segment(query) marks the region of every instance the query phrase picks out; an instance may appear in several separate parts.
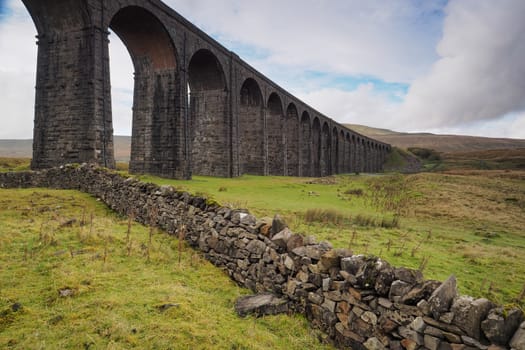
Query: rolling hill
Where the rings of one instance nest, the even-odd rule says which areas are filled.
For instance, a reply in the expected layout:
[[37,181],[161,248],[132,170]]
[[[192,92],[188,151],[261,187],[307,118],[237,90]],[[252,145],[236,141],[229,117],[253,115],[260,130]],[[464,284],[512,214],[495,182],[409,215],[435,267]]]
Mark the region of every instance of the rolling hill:
[[396,132],[391,130],[374,128],[355,124],[346,124],[347,127],[366,136],[371,137],[399,148],[406,149],[410,147],[415,147],[432,149],[439,152],[449,153],[456,152],[466,152],[481,151],[503,149],[512,149],[525,148],[525,140],[521,139],[494,138],[458,135],[442,135],[427,133],[408,133]]
[[[456,153],[460,152],[462,158],[466,158],[470,157],[469,152],[474,152],[473,156],[477,157],[479,152],[483,152],[491,150],[513,150],[522,149],[522,154],[525,149],[525,140],[520,139],[493,138],[456,135],[442,135],[427,133],[407,133],[397,132],[386,129],[375,128],[354,124],[346,124],[346,126],[355,131],[366,136],[371,137],[399,148],[404,149],[415,147],[432,149],[438,152],[445,153]],[[0,140],[0,157],[31,158],[32,154],[32,140],[29,139],[25,140]],[[118,162],[129,162],[131,137],[129,136],[114,136],[115,150],[115,157]]]

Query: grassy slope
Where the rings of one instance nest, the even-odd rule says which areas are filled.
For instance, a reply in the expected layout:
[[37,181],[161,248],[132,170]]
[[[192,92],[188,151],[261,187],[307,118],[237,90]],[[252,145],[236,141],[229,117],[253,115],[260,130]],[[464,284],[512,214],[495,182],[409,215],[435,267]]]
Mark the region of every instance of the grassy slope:
[[[351,247],[354,252],[379,255],[396,265],[418,268],[425,257],[430,257],[424,272],[428,278],[443,279],[453,272],[458,276],[461,291],[476,296],[487,296],[504,303],[511,303],[521,290],[525,281],[525,232],[525,173],[518,171],[457,171],[446,173],[425,173],[410,175],[359,175],[336,176],[319,180],[300,178],[244,176],[234,179],[196,177],[191,181],[181,181],[142,176],[143,180],[163,184],[171,184],[180,189],[208,195],[225,205],[248,208],[260,217],[283,214],[294,231],[312,234],[331,241],[338,247]],[[306,222],[305,215],[309,209],[331,210],[344,219],[335,224],[329,220],[325,222]],[[391,222],[396,211],[401,211],[400,228],[380,228],[381,221]]]
[[[260,216],[271,216],[278,212],[285,216],[294,230],[314,234],[320,238],[329,240],[339,247],[351,247],[355,253],[374,254],[382,257],[397,265],[418,268],[425,257],[429,258],[425,271],[427,278],[444,279],[452,273],[458,275],[460,291],[476,296],[487,296],[504,303],[511,303],[521,290],[525,281],[525,233],[525,174],[521,172],[476,172],[453,174],[436,174],[428,173],[404,176],[399,175],[367,176],[338,176],[318,181],[298,178],[245,176],[235,179],[196,177],[191,181],[176,181],[143,176],[143,180],[163,184],[169,184],[196,193],[205,193],[226,205],[248,208]],[[333,210],[346,219],[336,224],[331,222],[307,223],[304,214],[314,208]],[[389,221],[398,210],[402,213],[400,228],[388,228],[376,227],[384,220]]]
[[[72,191],[58,191],[38,189],[20,190],[1,189],[0,194],[0,322],[0,348],[5,349],[102,349],[145,349],[291,349],[322,348],[314,331],[310,331],[304,318],[297,316],[276,316],[257,319],[239,319],[233,309],[235,299],[248,291],[235,286],[225,274],[204,260],[201,256],[184,245],[180,256],[177,239],[164,234],[154,233],[150,245],[149,228],[136,224],[132,224],[129,254],[126,235],[127,220],[112,213],[103,205],[87,195]],[[71,290],[72,295],[61,297],[59,290]],[[166,304],[177,305],[164,311],[159,308]],[[14,313],[13,307],[17,302],[23,307]]]

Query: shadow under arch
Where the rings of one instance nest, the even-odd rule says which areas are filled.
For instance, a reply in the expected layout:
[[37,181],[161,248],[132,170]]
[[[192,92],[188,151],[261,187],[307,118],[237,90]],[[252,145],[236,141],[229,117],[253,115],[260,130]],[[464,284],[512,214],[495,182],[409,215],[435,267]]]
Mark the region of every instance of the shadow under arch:
[[130,54],[134,68],[134,86],[131,151],[129,168],[131,173],[147,173],[169,177],[174,177],[182,171],[176,159],[180,157],[183,152],[183,145],[176,144],[177,132],[181,129],[180,106],[180,82],[177,63],[177,55],[175,47],[166,29],[159,19],[146,9],[136,6],[127,6],[116,12],[108,26],[122,41]]
[[312,127],[309,113],[305,110],[301,115],[300,130],[300,176],[312,176]]
[[294,103],[290,103],[287,109],[286,113],[284,129],[285,131],[284,135],[285,161],[285,176],[299,176],[299,135],[300,131],[299,124],[299,118],[297,108]]
[[239,131],[240,175],[244,174],[261,175],[265,175],[264,148],[264,139],[261,135],[261,130],[264,130],[263,98],[259,84],[252,78],[247,78],[242,85],[240,92],[239,121]]
[[194,53],[189,62],[188,71],[189,113],[191,136],[191,159],[193,172],[199,175],[227,177],[231,176],[231,154],[228,139],[229,135],[228,96],[225,74],[221,64],[214,53],[206,49],[200,49]]
[[268,170],[268,175],[284,175],[284,160],[283,137],[283,110],[282,99],[277,93],[273,92],[268,98],[266,127],[267,131],[267,148]]

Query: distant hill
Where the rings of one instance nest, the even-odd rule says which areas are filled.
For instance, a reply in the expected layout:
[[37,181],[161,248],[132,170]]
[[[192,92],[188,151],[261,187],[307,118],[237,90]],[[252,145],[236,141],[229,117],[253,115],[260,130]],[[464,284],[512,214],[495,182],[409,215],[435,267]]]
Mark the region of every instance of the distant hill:
[[[455,135],[439,135],[428,133],[403,133],[385,129],[374,128],[361,125],[351,124],[347,124],[346,126],[355,131],[366,136],[385,142],[402,149],[406,149],[412,147],[416,147],[433,149],[439,152],[448,153],[465,152],[474,152],[481,151],[525,148],[525,140],[521,139],[492,138]],[[32,158],[32,139],[26,140],[0,140],[0,157]],[[129,161],[131,145],[131,136],[115,136],[114,139],[116,161],[125,162]]]
[[[31,138],[26,140],[0,140],[0,157],[25,158],[32,158],[32,142]],[[117,161],[121,162],[125,162],[129,161],[131,144],[131,136],[114,136],[115,157]]]
[[503,149],[510,149],[525,148],[525,139],[493,138],[472,136],[452,135],[440,135],[428,133],[402,133],[384,129],[375,128],[354,124],[346,124],[345,126],[357,132],[367,136],[403,149],[411,147],[416,147],[433,149],[439,152],[451,153],[452,152],[466,152],[490,150]]

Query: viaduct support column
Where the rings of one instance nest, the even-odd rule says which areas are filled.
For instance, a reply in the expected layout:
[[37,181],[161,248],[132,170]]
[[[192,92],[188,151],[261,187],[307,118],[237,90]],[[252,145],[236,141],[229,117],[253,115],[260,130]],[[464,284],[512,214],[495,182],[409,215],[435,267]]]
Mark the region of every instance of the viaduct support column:
[[114,167],[113,137],[109,80],[107,31],[92,26],[87,28],[54,30],[41,31],[38,37],[38,49],[33,156],[31,167],[35,169],[47,168],[67,163],[93,162],[108,167]]

